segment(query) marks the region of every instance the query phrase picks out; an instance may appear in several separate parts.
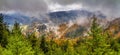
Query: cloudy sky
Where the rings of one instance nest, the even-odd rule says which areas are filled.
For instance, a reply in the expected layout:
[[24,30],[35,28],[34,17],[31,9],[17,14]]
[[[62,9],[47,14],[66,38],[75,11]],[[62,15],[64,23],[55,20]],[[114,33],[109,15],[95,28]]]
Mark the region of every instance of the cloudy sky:
[[55,11],[64,10],[81,9],[84,9],[92,11],[99,11],[103,12],[103,13],[108,15],[111,16],[116,16],[120,17],[120,10],[119,12],[120,8],[120,0],[0,0],[0,11],[19,11],[24,12],[39,13],[44,13],[48,12],[52,11],[51,12]]

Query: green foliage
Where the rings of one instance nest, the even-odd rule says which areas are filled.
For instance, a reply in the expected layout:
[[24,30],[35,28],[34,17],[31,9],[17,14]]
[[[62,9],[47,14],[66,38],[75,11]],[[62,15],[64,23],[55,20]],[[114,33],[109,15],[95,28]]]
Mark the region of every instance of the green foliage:
[[30,41],[31,44],[34,51],[35,51],[34,55],[43,55],[44,54],[42,50],[40,48],[40,43],[41,45],[40,38],[37,38],[33,32],[30,36],[29,34],[28,41]]
[[94,15],[93,18],[93,20],[91,28],[90,32],[91,31],[90,35],[94,38],[93,39],[89,41],[87,41],[87,43],[90,48],[91,54],[96,55],[102,55],[106,53],[106,52],[110,50],[111,49],[107,49],[110,48],[110,44],[108,43],[107,43],[106,39],[107,40],[108,35],[106,35],[106,33],[102,31],[102,29],[99,25],[98,23],[97,25],[97,21],[96,23],[97,19]]
[[66,55],[78,55],[78,54],[75,50],[73,45],[72,47],[72,42],[69,40],[67,41],[68,45],[67,43],[67,48],[65,54]]
[[7,43],[7,38],[9,34],[8,25],[7,27],[6,22],[5,24],[3,20],[3,16],[4,15],[0,14],[0,45],[4,47],[5,47],[5,46]]
[[18,55],[33,55],[34,51],[33,51],[31,46],[29,42],[22,37],[24,36],[18,35],[14,35],[16,36],[11,36],[8,41],[9,41],[8,45],[7,46],[7,50],[11,51],[13,54]]
[[15,20],[15,23],[13,27],[12,32],[14,34],[21,34],[21,29],[19,23],[18,24]]
[[15,23],[14,27],[12,31],[13,31],[9,38],[8,39],[8,45],[6,46],[7,52],[11,52],[12,54],[13,55],[33,55],[34,54],[34,50],[33,52],[31,45],[25,38],[26,37],[22,35],[20,31],[19,24]]
[[63,52],[61,48],[59,47],[58,46],[53,40],[49,40],[51,41],[47,42],[48,53],[47,51],[46,55],[63,55]]
[[41,50],[45,53],[49,52],[48,51],[47,43],[45,39],[45,35],[41,36],[41,38],[40,43],[41,41],[40,46]]

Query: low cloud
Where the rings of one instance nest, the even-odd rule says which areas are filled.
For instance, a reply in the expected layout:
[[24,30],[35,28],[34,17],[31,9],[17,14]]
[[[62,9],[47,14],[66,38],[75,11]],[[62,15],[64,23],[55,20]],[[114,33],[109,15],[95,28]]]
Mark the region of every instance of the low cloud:
[[[82,5],[82,8],[85,9],[93,11],[100,11],[108,15],[109,16],[120,17],[120,10],[119,12],[120,8],[120,0],[0,0],[0,8],[1,12],[3,10],[7,11],[12,10],[26,12],[37,13],[37,14],[41,13],[45,13],[53,9],[53,10],[57,9],[56,10],[62,9],[60,10],[64,9],[63,10],[70,8],[71,9],[72,7],[76,9],[75,6],[78,7]],[[74,4],[75,4],[74,6],[70,6]],[[59,5],[61,7],[56,7]]]
[[120,17],[120,11],[119,13],[120,7],[120,0],[50,0],[54,2],[54,3],[58,3],[64,6],[64,5],[68,5],[73,4],[75,3],[79,5],[80,4],[82,4],[82,6],[85,10],[86,9],[93,11],[101,11],[109,16]]
[[0,0],[0,10],[6,10],[4,11],[8,10],[6,11],[13,10],[26,12],[46,12],[48,8],[46,2],[45,4],[44,0]]

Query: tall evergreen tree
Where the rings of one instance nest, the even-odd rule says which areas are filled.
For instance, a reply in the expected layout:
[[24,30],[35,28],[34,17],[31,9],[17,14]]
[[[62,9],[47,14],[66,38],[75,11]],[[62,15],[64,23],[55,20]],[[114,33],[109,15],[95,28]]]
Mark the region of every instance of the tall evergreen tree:
[[32,33],[32,34],[28,36],[28,39],[30,42],[34,51],[35,51],[35,54],[33,55],[43,55],[43,52],[40,47],[41,41],[40,43],[40,38],[37,38],[35,35],[35,33]]
[[88,49],[90,50],[90,54],[96,55],[100,54],[98,55],[102,55],[108,52],[109,50],[110,52],[109,46],[110,48],[110,44],[107,43],[107,39],[108,35],[104,32],[103,31],[99,24],[97,23],[97,19],[94,15],[92,18],[93,19],[91,29],[90,28],[91,33],[90,31],[90,36],[94,37],[93,38],[92,40],[87,42],[89,45],[88,44],[89,48]]
[[1,46],[5,47],[5,46],[7,43],[7,38],[9,34],[9,32],[8,27],[4,21],[4,17],[1,13],[0,16],[0,42]]
[[12,35],[12,36],[8,38],[8,42],[9,40],[7,47],[6,45],[7,50],[11,52],[15,55],[34,55],[34,52],[30,43],[29,42],[29,41],[25,40],[27,39],[24,39],[22,35],[17,35],[19,34],[15,35]]
[[6,47],[7,51],[5,51],[5,52],[9,51],[7,52],[10,52],[14,55],[34,55],[34,52],[31,45],[27,39],[26,40],[25,36],[22,35],[20,29],[20,27],[18,23],[15,23],[12,31],[13,31],[13,35],[12,33],[8,39],[8,45]]
[[45,35],[41,36],[41,38],[40,43],[41,41],[40,46],[41,50],[45,53],[49,52],[48,51],[47,43],[45,39]]
[[16,20],[15,23],[13,27],[12,32],[14,34],[21,34],[21,30],[20,25]]
[[75,51],[72,41],[68,40],[67,43],[67,47],[65,55],[77,55],[79,54]]

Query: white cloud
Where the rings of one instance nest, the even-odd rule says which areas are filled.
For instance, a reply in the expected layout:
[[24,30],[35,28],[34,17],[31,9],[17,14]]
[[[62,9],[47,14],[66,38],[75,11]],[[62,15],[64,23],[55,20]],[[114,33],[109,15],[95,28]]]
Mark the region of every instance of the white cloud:
[[83,8],[82,5],[83,4],[74,4],[64,5],[64,6],[57,3],[54,4],[52,4],[47,7],[49,7],[49,11],[53,12],[57,11],[61,11],[74,10]]

